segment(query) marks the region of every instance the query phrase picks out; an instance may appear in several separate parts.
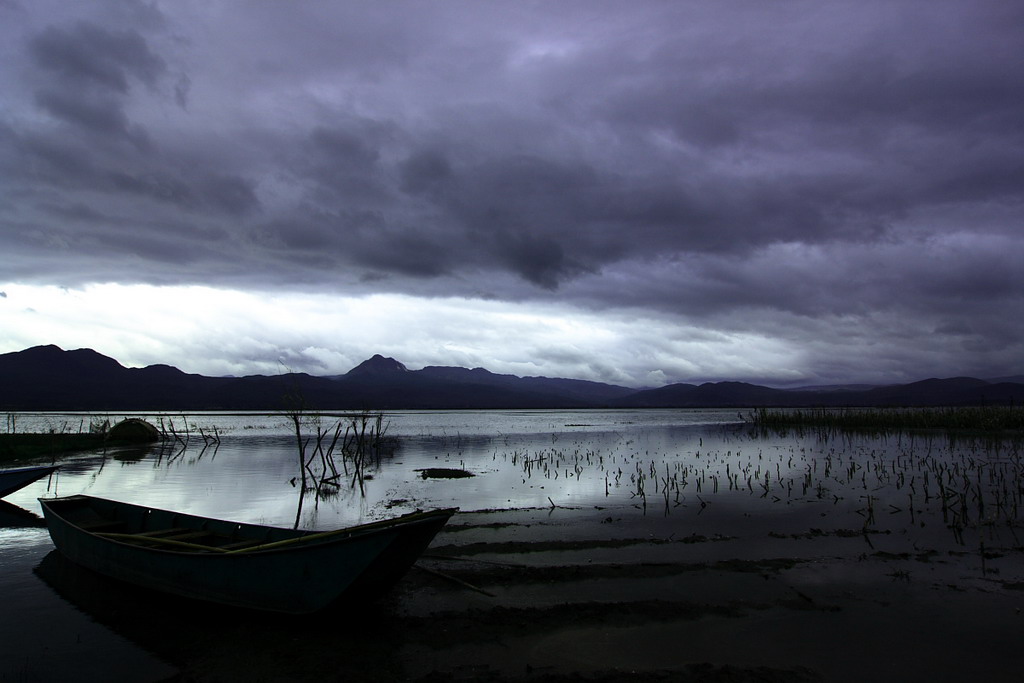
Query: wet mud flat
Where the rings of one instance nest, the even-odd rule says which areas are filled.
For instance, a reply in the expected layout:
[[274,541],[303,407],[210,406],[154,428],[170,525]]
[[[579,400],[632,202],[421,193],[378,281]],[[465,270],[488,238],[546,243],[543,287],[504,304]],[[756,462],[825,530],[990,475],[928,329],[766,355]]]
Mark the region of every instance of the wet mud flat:
[[635,523],[636,511],[552,510],[485,511],[458,515],[401,583],[380,600],[311,618],[287,618],[206,607],[131,589],[68,566],[52,552],[36,572],[83,612],[177,668],[173,681],[602,681],[888,681],[1019,680],[1024,660],[1019,644],[1024,625],[1024,549],[1019,528],[988,529],[973,547],[962,534],[926,538],[900,530],[835,525],[796,529],[780,520],[749,520],[720,533],[704,518],[679,515]]

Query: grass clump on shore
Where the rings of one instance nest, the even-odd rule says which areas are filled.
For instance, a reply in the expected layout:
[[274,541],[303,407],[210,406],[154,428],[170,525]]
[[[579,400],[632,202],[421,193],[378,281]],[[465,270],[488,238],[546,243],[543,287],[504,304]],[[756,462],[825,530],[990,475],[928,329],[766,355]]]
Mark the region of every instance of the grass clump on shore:
[[756,428],[776,431],[792,429],[819,429],[882,434],[914,430],[943,431],[949,433],[981,433],[995,435],[1002,433],[1017,435],[1024,434],[1024,406],[981,406],[976,407],[892,408],[827,408],[790,410],[761,408],[749,414],[749,420]]

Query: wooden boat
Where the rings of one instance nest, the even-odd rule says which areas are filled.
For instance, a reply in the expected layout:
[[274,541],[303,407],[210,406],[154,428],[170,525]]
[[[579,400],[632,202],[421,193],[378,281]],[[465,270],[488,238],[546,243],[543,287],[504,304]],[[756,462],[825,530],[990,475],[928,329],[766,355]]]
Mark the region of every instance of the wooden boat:
[[456,510],[448,509],[412,513],[398,518],[330,531],[296,530],[219,520],[81,495],[39,499],[53,544],[67,559],[102,574],[134,584],[190,598],[234,606],[295,614],[313,613],[345,600],[359,601],[370,598],[396,582],[416,560]]
[[37,466],[12,469],[6,469],[0,470],[0,498],[10,494],[55,471],[60,466]]

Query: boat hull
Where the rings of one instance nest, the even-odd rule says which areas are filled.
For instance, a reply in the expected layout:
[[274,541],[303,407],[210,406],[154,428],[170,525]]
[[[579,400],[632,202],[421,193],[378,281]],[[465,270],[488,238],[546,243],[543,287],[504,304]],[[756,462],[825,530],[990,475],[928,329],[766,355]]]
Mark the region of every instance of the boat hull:
[[42,466],[38,467],[30,467],[0,470],[0,498],[4,497],[19,490],[56,470],[60,466]]
[[[69,560],[105,575],[144,587],[194,599],[245,608],[304,615],[322,610],[340,601],[367,599],[397,581],[430,543],[455,510],[416,513],[381,523],[327,533],[299,531],[216,520],[82,496],[59,499],[40,499],[53,544]],[[254,548],[231,551],[210,551],[142,546],[122,539],[154,529],[171,527],[215,534],[258,544]],[[114,521],[132,533],[104,533],[87,530],[94,519]]]

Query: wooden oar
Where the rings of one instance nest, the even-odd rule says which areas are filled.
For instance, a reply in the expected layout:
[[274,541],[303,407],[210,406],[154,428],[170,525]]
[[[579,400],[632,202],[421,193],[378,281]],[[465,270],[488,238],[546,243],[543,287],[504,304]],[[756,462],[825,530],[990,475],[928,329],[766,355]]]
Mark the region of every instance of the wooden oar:
[[258,545],[246,548],[242,548],[225,551],[229,554],[238,554],[273,549],[297,543],[321,539],[327,537],[349,533],[351,533],[352,529],[347,528],[298,536],[282,540]]
[[94,535],[115,540],[142,543],[153,543],[195,550],[209,551],[223,553],[228,553],[233,552],[218,547],[158,537],[148,536],[140,534],[112,533],[98,533]]
[[328,537],[345,534],[357,535],[368,530],[380,527],[399,526],[427,517],[453,511],[447,510],[414,513],[404,517],[377,521],[353,527],[309,534],[263,544],[247,548],[243,548],[227,551],[231,554],[239,554],[273,549],[307,541],[318,540]]

